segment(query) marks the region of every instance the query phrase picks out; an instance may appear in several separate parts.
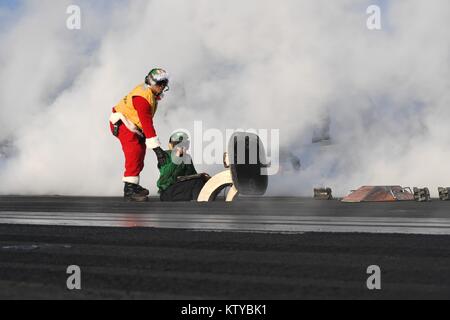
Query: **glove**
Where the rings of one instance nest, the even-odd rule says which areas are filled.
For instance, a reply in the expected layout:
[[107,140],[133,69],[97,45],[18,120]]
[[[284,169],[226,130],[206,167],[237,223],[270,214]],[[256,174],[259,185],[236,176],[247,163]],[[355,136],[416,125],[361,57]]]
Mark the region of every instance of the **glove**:
[[166,162],[168,158],[167,155],[167,153],[162,150],[161,147],[158,147],[153,149],[154,153],[155,152],[157,158],[158,164],[158,169],[160,169]]

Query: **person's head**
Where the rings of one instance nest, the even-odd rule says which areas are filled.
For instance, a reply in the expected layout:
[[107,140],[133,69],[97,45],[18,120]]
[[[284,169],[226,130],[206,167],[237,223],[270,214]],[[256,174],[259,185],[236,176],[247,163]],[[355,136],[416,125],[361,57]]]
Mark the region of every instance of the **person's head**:
[[189,137],[188,134],[182,131],[175,131],[171,136],[169,140],[169,150],[173,150],[177,148],[184,148],[185,152],[189,149],[190,145]]
[[145,83],[149,86],[151,90],[156,97],[163,97],[163,93],[168,91],[170,89],[169,86],[169,75],[165,70],[158,68],[156,68],[151,70],[145,79]]

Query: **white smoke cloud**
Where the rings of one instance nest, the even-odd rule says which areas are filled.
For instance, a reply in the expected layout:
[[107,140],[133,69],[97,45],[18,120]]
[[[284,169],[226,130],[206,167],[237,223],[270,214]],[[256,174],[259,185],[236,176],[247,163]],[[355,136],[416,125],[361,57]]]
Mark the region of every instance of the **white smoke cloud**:
[[[314,186],[323,185],[332,186],[339,195],[364,184],[395,184],[426,186],[450,185],[450,169],[445,165],[449,152],[450,133],[448,109],[450,99],[449,36],[450,2],[443,0],[425,2],[419,0],[395,1],[382,11],[383,31],[369,31],[366,27],[366,9],[372,2],[345,0],[331,3],[323,0],[245,1],[170,0],[162,1],[77,1],[82,11],[82,30],[72,32],[66,28],[66,9],[70,1],[24,1],[19,11],[1,10],[0,17],[17,16],[0,29],[0,140],[14,140],[15,155],[0,167],[0,194],[120,195],[123,161],[119,143],[109,134],[107,121],[111,108],[154,66],[162,66],[171,72],[173,80],[172,90],[162,103],[155,120],[157,131],[164,142],[175,128],[192,128],[194,120],[204,120],[204,127],[229,128],[281,128],[282,147],[289,148],[307,164],[299,174],[274,178],[270,194],[310,195]],[[331,133],[336,144],[323,149],[308,145],[315,123],[328,112],[331,117]],[[149,150],[142,182],[156,192],[157,169],[153,152]]]

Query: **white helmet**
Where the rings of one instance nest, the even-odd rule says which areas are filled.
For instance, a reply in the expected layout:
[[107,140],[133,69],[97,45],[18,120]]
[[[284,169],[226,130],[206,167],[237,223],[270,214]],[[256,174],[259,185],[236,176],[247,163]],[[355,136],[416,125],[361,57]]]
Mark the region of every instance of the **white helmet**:
[[168,91],[169,85],[168,87],[169,81],[169,75],[165,70],[158,68],[154,68],[156,69],[152,69],[146,77],[145,79],[145,83],[151,86],[154,85],[163,85]]

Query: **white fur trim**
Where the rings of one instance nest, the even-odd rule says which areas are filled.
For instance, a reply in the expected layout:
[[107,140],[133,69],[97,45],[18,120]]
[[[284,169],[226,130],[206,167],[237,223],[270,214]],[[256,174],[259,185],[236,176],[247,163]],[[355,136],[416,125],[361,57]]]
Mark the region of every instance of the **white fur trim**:
[[158,137],[154,137],[146,140],[146,145],[148,149],[154,149],[158,147],[161,147],[161,144]]
[[139,184],[140,181],[140,177],[139,176],[137,177],[125,177],[123,178],[123,182],[135,184]]
[[143,137],[143,133],[138,129],[136,125],[129,120],[121,113],[115,112],[117,113],[112,113],[109,120],[113,125],[120,121],[122,121],[122,122],[130,131],[135,133],[142,137]]

